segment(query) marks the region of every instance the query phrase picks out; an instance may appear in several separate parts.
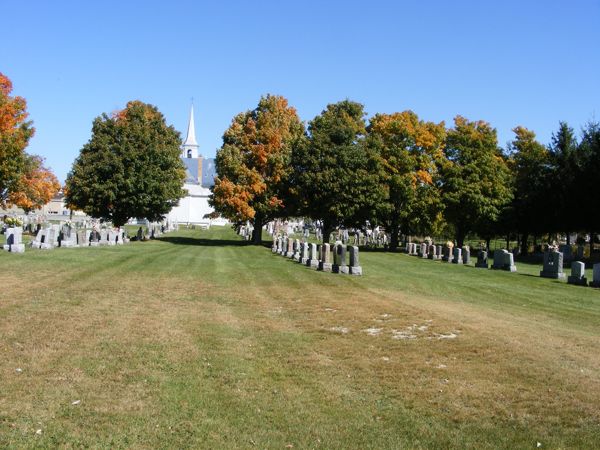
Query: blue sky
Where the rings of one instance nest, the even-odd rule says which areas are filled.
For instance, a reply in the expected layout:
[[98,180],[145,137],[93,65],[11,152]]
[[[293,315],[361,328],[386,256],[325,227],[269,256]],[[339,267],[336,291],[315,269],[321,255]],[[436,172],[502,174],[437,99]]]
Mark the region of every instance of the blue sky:
[[305,122],[317,115],[327,104],[347,98],[363,103],[368,114],[412,110],[425,120],[452,122],[455,114],[488,121],[497,129],[501,146],[512,138],[511,129],[520,124],[536,131],[541,142],[546,144],[562,119],[577,129],[592,118],[600,121],[600,1],[419,2],[415,1],[238,1],[218,2],[184,1],[0,1],[0,71],[13,80],[14,94],[25,97],[37,131],[27,151],[44,156],[62,182],[83,144],[89,139],[92,121],[98,115],[123,108],[128,100],[138,99],[156,105],[175,128],[185,132],[190,99],[194,98],[197,137],[202,155],[212,157],[221,143],[221,136],[236,113],[253,108],[264,93],[285,95]]

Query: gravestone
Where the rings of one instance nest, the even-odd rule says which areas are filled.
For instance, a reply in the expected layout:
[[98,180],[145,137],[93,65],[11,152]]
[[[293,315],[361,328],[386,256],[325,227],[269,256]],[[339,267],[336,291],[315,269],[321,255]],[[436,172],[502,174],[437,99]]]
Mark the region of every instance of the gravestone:
[[12,253],[24,253],[25,249],[25,246],[22,242],[22,227],[12,227],[7,229],[5,234],[6,238],[6,245],[2,246],[4,250]]
[[276,253],[277,249],[277,239],[278,239],[275,235],[273,238],[272,249],[272,253]]
[[334,261],[332,268],[333,273],[338,273],[347,274],[349,273],[349,269],[346,263],[346,254],[347,250],[345,245],[341,244],[338,244],[335,246]]
[[435,260],[437,259],[437,247],[434,245],[429,245],[428,252],[428,259]]
[[504,256],[504,264],[502,268],[504,270],[511,272],[515,272],[517,271],[516,267],[514,263],[514,256],[511,252],[506,251],[503,256]]
[[306,242],[302,242],[301,247],[300,263],[306,265],[306,264],[309,259],[309,244]]
[[351,275],[362,275],[362,268],[359,261],[359,247],[355,246],[349,246],[349,259],[350,261],[349,272]]
[[88,243],[87,234],[86,230],[78,230],[76,234],[77,236],[77,242],[80,248],[81,247],[88,246]]
[[427,245],[426,243],[422,243],[420,247],[420,254],[421,258],[427,259],[428,255],[427,250]]
[[455,264],[461,264],[463,263],[462,258],[462,249],[457,247],[454,247],[453,250],[453,257],[451,262]]
[[315,243],[311,243],[309,249],[309,259],[306,264],[306,266],[317,269],[319,265],[317,250],[317,246]]
[[418,256],[419,252],[418,254],[419,249],[417,244],[415,243],[413,243],[412,246],[412,256]]
[[600,263],[597,263],[593,265],[593,278],[591,283],[590,281],[590,286],[597,288],[600,288]]
[[495,270],[502,270],[504,265],[504,254],[509,252],[503,249],[496,249],[494,252],[493,263],[491,268]]
[[406,254],[410,254],[410,247],[411,243],[407,241],[405,251]]
[[111,228],[111,229],[108,230],[108,238],[107,236],[108,245],[113,246],[115,246],[117,243],[118,235],[117,231]]
[[442,261],[452,263],[453,259],[453,248],[451,247],[446,246],[443,250],[443,254]]
[[54,244],[56,237],[56,231],[54,227],[50,227],[45,230],[43,241],[44,242],[40,245],[40,249],[52,249],[56,246]]
[[467,265],[470,264],[470,249],[468,248],[464,248],[462,253],[463,263],[463,264]]
[[567,279],[567,283],[570,284],[586,286],[588,285],[587,279],[585,276],[585,264],[579,261],[571,263],[571,275]]
[[564,279],[565,275],[563,271],[563,253],[556,251],[545,251],[544,254],[543,270],[539,272],[541,277],[557,279]]
[[300,259],[300,243],[299,239],[295,239],[294,244],[294,253],[293,258],[295,261],[299,261]]
[[287,252],[288,238],[289,237],[285,236],[283,238],[281,252],[279,253],[283,256],[285,256],[286,252]]
[[572,245],[568,245],[564,244],[566,245],[559,245],[559,247],[558,251],[562,253],[563,255],[563,261],[568,262],[572,260],[573,258],[572,249]]
[[287,242],[287,250],[285,256],[289,258],[293,258],[294,254],[294,240],[291,238],[289,238]]
[[326,243],[322,245],[321,254],[321,258],[319,262],[318,270],[326,272],[332,272],[332,264],[331,257],[330,244]]
[[484,250],[479,250],[477,258],[477,261],[475,265],[476,268],[483,268],[487,269],[489,268],[488,263],[488,252]]
[[436,248],[436,258],[434,259],[441,260],[443,256],[443,249],[442,245],[437,245]]
[[36,248],[40,248],[45,238],[45,232],[43,229],[39,228],[36,235],[35,239],[31,243],[31,247]]
[[102,229],[100,232],[99,246],[100,245],[108,245],[108,233],[106,229]]
[[143,232],[142,227],[139,227],[137,231],[136,238],[137,241],[141,241],[143,238]]

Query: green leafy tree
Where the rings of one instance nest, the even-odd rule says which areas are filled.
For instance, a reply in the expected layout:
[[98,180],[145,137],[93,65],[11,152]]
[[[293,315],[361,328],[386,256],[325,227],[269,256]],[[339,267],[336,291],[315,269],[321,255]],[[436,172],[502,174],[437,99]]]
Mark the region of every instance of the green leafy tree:
[[530,233],[540,234],[552,226],[548,219],[548,212],[552,210],[548,201],[548,191],[551,172],[550,166],[551,158],[547,148],[535,139],[535,133],[521,126],[514,128],[515,138],[508,146],[511,153],[510,166],[513,172],[514,182],[513,198],[511,208],[515,229],[521,236],[521,254],[527,254],[527,240]]
[[347,100],[335,104],[331,104],[308,124],[309,140],[299,141],[292,154],[292,190],[297,199],[297,213],[313,219],[322,221],[324,242],[328,240],[330,232],[337,226],[364,226],[366,220],[374,218],[376,205],[381,196],[378,186],[378,162],[369,150],[364,138],[366,133],[365,113],[361,104]]
[[27,159],[25,149],[34,132],[31,122],[27,121],[26,102],[21,96],[11,96],[12,84],[9,78],[0,73],[0,207],[4,207],[11,194],[18,190],[20,181],[26,168]]
[[370,120],[368,140],[369,146],[378,154],[380,165],[380,178],[378,186],[383,190],[381,200],[377,204],[377,217],[391,234],[390,250],[394,251],[398,246],[399,230],[406,234],[431,234],[436,223],[440,221],[441,197],[437,184],[438,174],[438,164],[443,155],[443,149],[446,132],[444,123],[437,124],[421,121],[413,111],[405,111],[400,113],[388,114],[377,114]]
[[218,176],[215,181],[210,202],[216,211],[236,223],[250,221],[254,228],[252,242],[260,245],[262,238],[262,226],[268,221],[286,214],[284,204],[290,171],[290,161],[292,146],[298,141],[304,138],[305,130],[294,108],[289,106],[287,100],[280,96],[267,95],[261,98],[257,107],[253,110],[238,114],[223,135],[223,144],[216,156],[216,169]]
[[446,160],[443,165],[442,191],[446,218],[454,226],[457,245],[462,246],[467,233],[480,229],[488,229],[491,222],[497,221],[504,206],[512,200],[510,181],[510,173],[501,151],[497,145],[496,130],[484,121],[470,121],[458,115],[454,120],[454,128],[448,131],[445,150]]
[[180,135],[173,127],[167,125],[163,116],[156,107],[139,101],[130,101],[124,109],[110,116],[103,114],[94,120],[91,139],[81,150],[66,180],[66,199],[68,204],[94,217],[111,221],[119,227],[133,217],[159,221],[172,209],[185,194],[183,187],[185,172],[180,156]]

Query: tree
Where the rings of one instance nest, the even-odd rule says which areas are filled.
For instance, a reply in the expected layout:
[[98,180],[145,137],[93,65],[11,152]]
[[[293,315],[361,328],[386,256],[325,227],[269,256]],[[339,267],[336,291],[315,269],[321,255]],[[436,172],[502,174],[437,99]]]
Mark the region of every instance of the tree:
[[139,101],[130,101],[124,109],[110,116],[103,114],[94,120],[91,139],[81,150],[66,180],[66,202],[94,217],[111,221],[117,226],[124,225],[131,217],[159,220],[171,210],[185,194],[182,188],[185,177],[185,171],[179,155],[180,135],[172,126],[167,126],[163,116],[156,107]]
[[597,200],[595,196],[595,192],[598,184],[597,178],[600,171],[600,123],[596,122],[589,122],[583,129],[582,136],[578,151],[581,162],[577,178],[576,195],[581,197],[579,204],[582,208],[581,219],[582,228],[588,230],[590,235],[590,255],[592,255],[595,234],[600,228],[600,211],[597,207]]
[[551,225],[546,217],[551,209],[547,200],[548,196],[549,180],[551,172],[550,161],[550,155],[547,149],[535,139],[535,133],[521,126],[514,128],[515,138],[508,146],[511,153],[510,165],[513,171],[514,183],[514,190],[511,210],[515,228],[521,235],[521,254],[527,254],[527,239],[530,233],[538,234],[547,230]]
[[224,134],[222,148],[217,152],[215,164],[218,175],[215,181],[210,202],[217,212],[237,223],[251,221],[254,229],[252,239],[253,244],[260,244],[262,240],[262,226],[268,221],[285,214],[283,199],[289,175],[291,150],[294,143],[304,137],[304,127],[294,108],[289,106],[287,100],[280,96],[268,95],[261,98],[255,110],[237,114]]
[[581,211],[583,205],[579,204],[581,198],[575,191],[576,180],[581,170],[581,164],[577,141],[574,131],[564,122],[560,122],[558,131],[552,134],[552,139],[549,148],[552,170],[548,175],[547,184],[553,200],[554,208],[550,209],[555,212],[551,218],[554,226],[546,231],[565,231],[567,238],[567,244],[571,244],[570,239],[570,232],[576,230],[583,225]]
[[443,166],[442,190],[446,219],[454,225],[457,245],[461,247],[468,232],[489,228],[490,223],[498,219],[503,207],[511,201],[510,174],[503,156],[497,145],[496,130],[484,121],[470,121],[458,115],[454,120],[455,128],[448,130],[445,153],[447,159]]
[[15,191],[24,169],[26,160],[25,149],[34,132],[31,122],[27,121],[26,102],[22,97],[10,95],[12,91],[12,82],[0,72],[0,206],[4,207],[11,193]]
[[400,229],[406,234],[418,233],[425,234],[430,233],[434,224],[438,221],[441,207],[440,195],[436,180],[438,176],[438,163],[443,156],[443,149],[446,132],[443,122],[439,124],[421,121],[413,111],[405,111],[400,113],[388,114],[377,114],[370,120],[368,141],[370,146],[376,151],[380,162],[380,179],[379,186],[383,191],[382,199],[377,205],[377,217],[391,233],[390,249],[394,251],[398,246],[398,235]]
[[16,189],[9,194],[8,203],[21,208],[27,213],[40,208],[49,202],[52,198],[60,189],[60,185],[56,177],[51,170],[44,166],[44,159],[36,155],[26,155],[25,159],[24,170],[20,178],[16,184]]
[[324,243],[328,240],[330,232],[337,226],[364,226],[365,221],[375,217],[375,207],[381,196],[381,191],[378,187],[377,160],[370,152],[364,138],[366,132],[363,105],[346,100],[335,104],[331,104],[318,116],[309,123],[309,139],[298,143],[292,154],[292,186],[298,201],[298,213],[322,222]]

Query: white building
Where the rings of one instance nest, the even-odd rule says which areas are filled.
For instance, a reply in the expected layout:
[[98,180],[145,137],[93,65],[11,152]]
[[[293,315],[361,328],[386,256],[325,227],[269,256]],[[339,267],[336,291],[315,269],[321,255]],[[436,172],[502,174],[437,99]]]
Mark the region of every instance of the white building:
[[181,148],[181,157],[186,169],[186,177],[184,188],[189,194],[180,200],[179,205],[171,210],[168,216],[169,221],[176,221],[182,224],[193,224],[208,223],[211,221],[206,216],[214,211],[209,205],[208,201],[210,194],[210,187],[214,185],[214,178],[216,175],[214,159],[204,158],[198,152],[199,147],[195,137],[195,130],[193,104],[190,113],[187,134],[186,138]]

